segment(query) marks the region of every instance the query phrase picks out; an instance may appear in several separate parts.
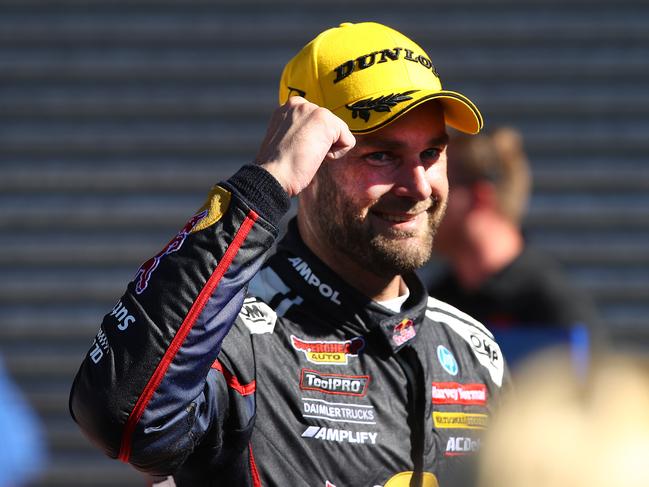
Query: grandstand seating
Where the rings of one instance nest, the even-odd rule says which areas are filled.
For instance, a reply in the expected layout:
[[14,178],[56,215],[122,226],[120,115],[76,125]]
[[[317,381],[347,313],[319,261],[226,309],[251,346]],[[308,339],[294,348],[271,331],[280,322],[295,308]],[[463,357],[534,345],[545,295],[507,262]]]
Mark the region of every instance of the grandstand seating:
[[82,436],[68,415],[67,398],[71,381],[101,322],[141,263],[159,250],[199,205],[210,186],[252,159],[276,101],[276,89],[282,65],[318,31],[343,21],[376,20],[398,28],[418,41],[428,51],[446,87],[467,93],[482,109],[487,125],[510,124],[520,128],[525,136],[535,178],[535,190],[525,228],[530,241],[558,257],[576,283],[591,292],[615,339],[632,341],[649,326],[649,96],[646,87],[649,82],[649,0],[355,0],[217,0],[0,0],[0,350],[11,373],[43,420],[50,451],[50,464],[35,486],[142,486],[142,476],[126,465],[107,459]]

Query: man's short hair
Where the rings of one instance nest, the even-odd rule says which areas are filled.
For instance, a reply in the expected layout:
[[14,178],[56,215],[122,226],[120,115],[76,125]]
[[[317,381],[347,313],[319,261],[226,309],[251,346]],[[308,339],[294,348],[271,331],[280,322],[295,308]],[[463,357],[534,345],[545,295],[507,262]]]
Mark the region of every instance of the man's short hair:
[[528,160],[524,150],[522,135],[515,129],[508,127],[502,127],[479,135],[470,136],[460,133],[454,134],[451,138],[448,149],[450,185],[468,185],[480,181],[489,181],[495,185],[500,212],[512,222],[519,224],[526,211],[531,187],[531,174]]

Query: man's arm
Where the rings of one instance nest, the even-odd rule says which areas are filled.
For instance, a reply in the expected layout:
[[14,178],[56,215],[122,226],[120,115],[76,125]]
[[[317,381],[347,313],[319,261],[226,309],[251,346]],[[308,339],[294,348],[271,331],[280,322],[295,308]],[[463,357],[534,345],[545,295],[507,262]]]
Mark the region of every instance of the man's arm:
[[214,397],[218,388],[205,383],[208,372],[220,350],[220,346],[240,310],[247,284],[260,267],[277,234],[277,226],[289,203],[289,195],[296,194],[307,185],[324,159],[343,154],[353,138],[344,123],[327,111],[300,99],[290,101],[276,111],[258,156],[259,166],[246,166],[226,182],[214,188],[205,204],[160,252],[143,264],[112,311],[105,316],[98,334],[75,379],[70,396],[71,413],[87,435],[109,455],[132,463],[138,468],[157,474],[172,473],[200,443],[206,430],[221,427],[224,397]]

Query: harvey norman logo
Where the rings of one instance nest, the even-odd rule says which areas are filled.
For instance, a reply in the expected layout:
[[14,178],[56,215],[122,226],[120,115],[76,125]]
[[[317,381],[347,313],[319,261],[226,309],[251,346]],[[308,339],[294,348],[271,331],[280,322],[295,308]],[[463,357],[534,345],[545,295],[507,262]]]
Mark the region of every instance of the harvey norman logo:
[[487,399],[487,387],[483,384],[462,384],[454,382],[434,382],[432,385],[432,404],[449,404],[472,405],[486,405]]
[[325,427],[314,426],[310,426],[300,435],[304,438],[311,438],[322,441],[328,441],[342,443],[348,443],[363,444],[367,443],[376,444],[378,433],[374,432],[342,430]]
[[341,364],[343,365],[348,363],[348,357],[355,357],[365,348],[365,340],[361,337],[355,337],[350,340],[340,342],[332,341],[309,341],[303,340],[291,334],[291,341],[293,348],[304,353],[309,362],[320,364]]

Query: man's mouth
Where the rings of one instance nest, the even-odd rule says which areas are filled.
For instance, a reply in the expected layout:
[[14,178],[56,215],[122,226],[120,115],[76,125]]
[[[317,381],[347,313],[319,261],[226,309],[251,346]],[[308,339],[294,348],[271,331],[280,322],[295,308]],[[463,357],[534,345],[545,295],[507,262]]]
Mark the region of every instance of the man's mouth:
[[417,217],[417,214],[392,214],[379,212],[375,212],[376,215],[385,220],[396,223],[400,223],[407,222],[413,220]]

